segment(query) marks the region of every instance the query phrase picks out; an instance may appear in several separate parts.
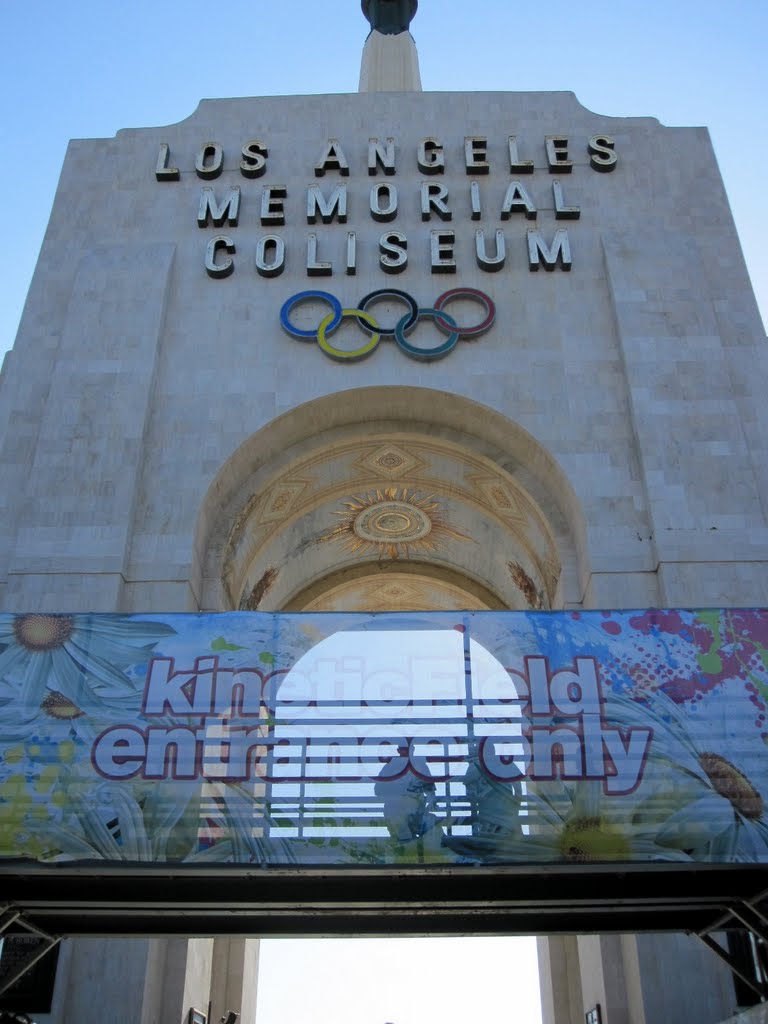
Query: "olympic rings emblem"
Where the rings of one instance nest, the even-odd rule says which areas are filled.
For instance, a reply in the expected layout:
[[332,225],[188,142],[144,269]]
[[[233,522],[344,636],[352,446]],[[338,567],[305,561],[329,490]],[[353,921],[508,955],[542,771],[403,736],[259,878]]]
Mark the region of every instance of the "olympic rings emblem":
[[[391,287],[372,291],[362,299],[356,308],[345,308],[335,296],[325,291],[311,290],[296,293],[283,304],[280,313],[281,326],[291,336],[304,341],[315,341],[328,356],[341,362],[351,362],[365,358],[375,350],[382,338],[393,338],[402,351],[412,358],[424,361],[430,361],[444,357],[454,348],[460,338],[469,339],[477,338],[491,327],[495,319],[495,304],[485,293],[473,288],[456,288],[446,291],[436,299],[433,307],[419,307],[415,299],[406,292]],[[364,344],[354,350],[342,349],[332,344],[330,337],[344,319],[355,317],[359,328],[370,337]],[[309,301],[320,301],[328,304],[331,310],[314,329],[303,329],[294,325],[290,318],[293,310],[299,305]],[[479,302],[484,308],[484,318],[473,326],[460,325],[445,309],[446,304],[458,299],[466,299]],[[407,337],[421,319],[431,319],[439,330],[447,335],[446,340],[429,348],[413,345]],[[384,326],[368,311],[369,307],[384,299],[392,299],[403,302],[408,310],[394,325]]]

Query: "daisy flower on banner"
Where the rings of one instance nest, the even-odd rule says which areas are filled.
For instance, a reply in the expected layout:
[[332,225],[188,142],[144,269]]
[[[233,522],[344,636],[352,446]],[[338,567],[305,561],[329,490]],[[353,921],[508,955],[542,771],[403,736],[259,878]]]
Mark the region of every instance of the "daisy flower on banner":
[[702,702],[678,704],[660,690],[641,703],[613,695],[607,702],[607,714],[613,723],[624,726],[643,724],[653,728],[646,779],[653,782],[653,792],[637,811],[649,826],[655,821],[658,844],[688,852],[695,860],[711,862],[768,862],[768,828],[764,795],[768,781],[766,746],[754,724],[754,712],[738,686],[725,684],[721,691]]
[[446,844],[466,859],[484,863],[577,863],[602,862],[631,863],[645,861],[690,860],[684,852],[667,849],[659,844],[653,831],[635,817],[637,796],[605,797],[600,781],[582,781],[571,784],[555,781],[528,785],[525,794],[506,784],[488,780],[489,785],[477,788],[476,798],[475,825],[472,836],[445,839]]
[[76,719],[80,714],[95,711],[100,707],[123,709],[140,694],[144,680],[127,672],[131,667],[145,663],[155,644],[176,631],[167,623],[107,615],[32,613],[0,616],[0,718],[5,711],[28,720],[41,710],[51,717]]
[[94,860],[140,862],[180,862],[196,849],[201,787],[196,783],[178,781],[172,786],[135,786],[105,782],[93,786],[88,778],[74,771],[61,781],[59,792],[61,796],[58,820],[45,820],[38,825],[39,839],[49,851],[47,859],[58,861]]

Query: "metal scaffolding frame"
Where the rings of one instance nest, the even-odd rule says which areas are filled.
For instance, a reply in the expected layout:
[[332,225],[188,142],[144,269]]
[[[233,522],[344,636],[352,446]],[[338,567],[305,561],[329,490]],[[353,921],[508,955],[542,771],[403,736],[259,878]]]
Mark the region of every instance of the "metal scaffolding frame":
[[[768,906],[764,906],[768,900],[768,889],[765,889],[752,898],[740,900],[731,907],[715,922],[710,926],[697,932],[698,936],[759,998],[761,1002],[768,1001]],[[755,941],[757,949],[763,952],[763,956],[755,958],[755,971],[751,974],[747,972],[744,964],[735,957],[714,937],[713,933],[739,930],[747,932]]]
[[33,934],[42,940],[42,945],[35,950],[6,978],[0,977],[0,997],[30,970],[61,941],[61,936],[55,936],[48,933],[28,920],[22,908],[10,903],[4,903],[0,909],[0,937],[7,935],[12,928],[15,933],[20,930]]

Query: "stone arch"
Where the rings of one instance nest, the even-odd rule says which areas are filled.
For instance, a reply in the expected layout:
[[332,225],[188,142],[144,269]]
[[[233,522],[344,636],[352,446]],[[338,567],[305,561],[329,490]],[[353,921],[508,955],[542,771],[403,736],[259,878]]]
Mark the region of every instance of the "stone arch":
[[205,497],[197,522],[196,554],[202,577],[202,608],[212,610],[388,608],[552,608],[581,603],[586,571],[579,554],[585,550],[583,517],[568,479],[547,450],[520,426],[492,409],[448,392],[415,387],[373,387],[344,391],[312,400],[273,420],[243,443],[221,468]]

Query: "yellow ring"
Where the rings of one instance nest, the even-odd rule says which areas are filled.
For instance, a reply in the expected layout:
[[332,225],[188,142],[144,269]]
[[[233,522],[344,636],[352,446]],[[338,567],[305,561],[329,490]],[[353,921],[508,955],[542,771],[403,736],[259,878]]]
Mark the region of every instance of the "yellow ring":
[[[317,341],[322,350],[332,358],[343,361],[360,359],[370,354],[377,346],[381,337],[381,333],[373,333],[365,345],[356,350],[348,351],[335,348],[326,338],[326,330],[336,316],[333,312],[325,317],[319,325],[317,331]],[[354,317],[365,320],[372,327],[376,329],[379,325],[375,318],[364,310],[356,309],[343,309],[341,319],[348,317]]]

